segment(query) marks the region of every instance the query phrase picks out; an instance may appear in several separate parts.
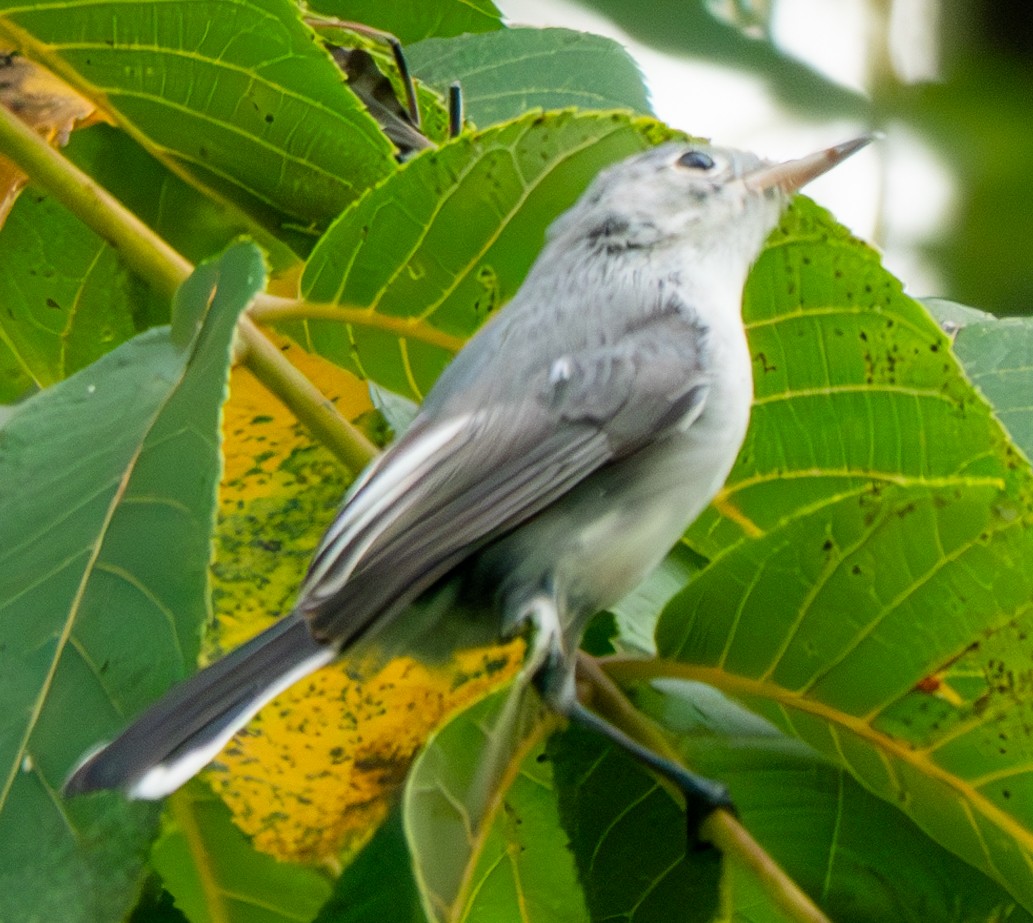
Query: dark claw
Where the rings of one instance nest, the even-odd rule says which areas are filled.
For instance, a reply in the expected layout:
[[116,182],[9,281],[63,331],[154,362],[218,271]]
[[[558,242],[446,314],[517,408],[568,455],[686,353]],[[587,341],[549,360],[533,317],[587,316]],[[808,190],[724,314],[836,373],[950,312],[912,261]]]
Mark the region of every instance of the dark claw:
[[685,780],[671,779],[684,793],[686,800],[685,814],[687,847],[689,852],[702,852],[713,848],[713,844],[701,838],[700,830],[704,822],[717,810],[725,810],[737,816],[737,811],[726,786],[719,782],[685,772]]

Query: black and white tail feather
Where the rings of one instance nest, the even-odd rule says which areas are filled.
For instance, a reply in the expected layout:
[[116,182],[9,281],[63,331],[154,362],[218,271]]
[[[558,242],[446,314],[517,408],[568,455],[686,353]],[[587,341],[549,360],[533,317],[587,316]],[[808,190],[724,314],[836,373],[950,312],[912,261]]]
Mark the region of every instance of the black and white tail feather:
[[132,798],[155,799],[168,795],[207,765],[245,723],[269,700],[310,673],[333,660],[336,652],[314,641],[305,622],[292,614],[169,692],[111,743],[97,748],[80,761],[63,788],[68,795],[102,789],[121,788]]

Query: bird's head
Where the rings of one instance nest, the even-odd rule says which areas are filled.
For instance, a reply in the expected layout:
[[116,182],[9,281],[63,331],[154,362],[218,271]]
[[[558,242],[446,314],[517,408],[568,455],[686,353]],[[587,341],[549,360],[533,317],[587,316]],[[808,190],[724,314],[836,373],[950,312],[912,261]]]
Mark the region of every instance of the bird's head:
[[872,136],[864,136],[795,160],[778,163],[764,160],[753,153],[696,143],[667,143],[621,162],[601,173],[574,207],[553,224],[549,238],[570,244],[579,241],[610,254],[661,247],[671,244],[709,254],[722,253],[747,265],[753,261],[792,194],[812,179],[830,169],[872,141]]

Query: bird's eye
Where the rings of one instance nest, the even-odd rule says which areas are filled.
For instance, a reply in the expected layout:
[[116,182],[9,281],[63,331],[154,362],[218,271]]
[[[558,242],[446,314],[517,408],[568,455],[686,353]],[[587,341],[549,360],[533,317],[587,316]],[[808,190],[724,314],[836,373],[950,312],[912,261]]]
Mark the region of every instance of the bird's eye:
[[680,156],[676,162],[678,166],[694,169],[709,170],[713,168],[715,164],[712,158],[707,154],[701,151],[695,150],[690,150]]

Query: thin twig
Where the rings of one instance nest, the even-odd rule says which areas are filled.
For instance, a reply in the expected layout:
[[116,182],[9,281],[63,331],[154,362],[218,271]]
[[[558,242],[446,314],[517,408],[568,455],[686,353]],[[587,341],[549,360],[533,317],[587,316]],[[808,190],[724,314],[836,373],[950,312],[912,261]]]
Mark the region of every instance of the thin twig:
[[281,355],[280,351],[267,337],[262,334],[252,320],[245,315],[239,321],[237,329],[245,349],[241,360],[272,391],[309,431],[352,471],[358,471],[365,467],[378,451],[377,447],[338,413],[332,402],[321,393],[307,377]]
[[[799,887],[778,865],[729,811],[717,809],[704,822],[700,831],[701,836],[756,877],[774,904],[799,923],[831,923]],[[621,690],[595,659],[579,652],[578,667],[578,685],[588,687],[592,705],[632,738],[667,759],[680,765],[683,760],[657,726],[631,704]]]
[[464,102],[460,83],[457,81],[450,84],[448,91],[448,104],[449,122],[448,137],[454,139],[462,133],[464,122]]
[[421,116],[415,87],[410,69],[400,41],[392,36],[389,40],[389,44],[396,67],[405,92],[407,112],[415,128],[421,129]]
[[257,323],[265,325],[289,321],[322,319],[382,330],[399,336],[439,347],[453,353],[458,352],[466,342],[464,338],[446,333],[431,326],[419,318],[399,317],[376,311],[372,309],[347,305],[309,302],[303,299],[293,299],[269,295],[259,295],[248,310],[250,315]]

